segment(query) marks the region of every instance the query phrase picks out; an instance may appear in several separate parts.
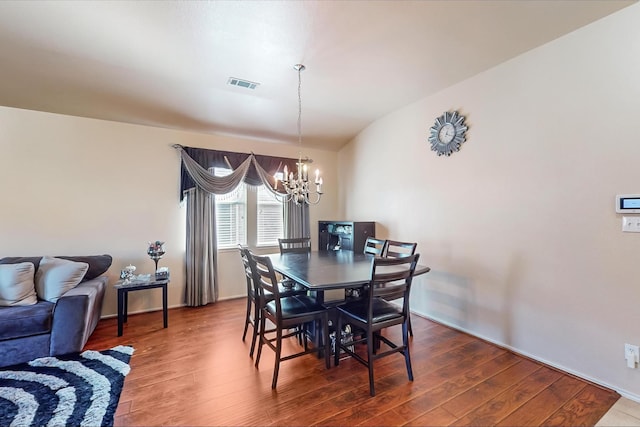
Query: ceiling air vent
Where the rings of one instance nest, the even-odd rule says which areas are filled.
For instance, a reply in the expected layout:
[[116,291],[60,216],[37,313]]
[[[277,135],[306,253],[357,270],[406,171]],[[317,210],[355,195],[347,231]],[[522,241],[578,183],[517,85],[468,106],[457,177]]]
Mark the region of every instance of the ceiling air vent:
[[259,87],[259,83],[249,81],[237,78],[231,77],[228,80],[228,84],[230,85],[251,89],[255,89],[258,85]]

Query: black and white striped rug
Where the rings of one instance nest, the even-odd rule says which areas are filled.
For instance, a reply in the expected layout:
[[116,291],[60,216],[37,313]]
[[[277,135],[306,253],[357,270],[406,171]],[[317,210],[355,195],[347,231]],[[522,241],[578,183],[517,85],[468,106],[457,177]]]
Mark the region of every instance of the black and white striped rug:
[[129,361],[134,349],[127,346],[118,346],[106,351],[86,351],[80,354],[55,357],[40,358],[28,363],[0,369],[0,426],[112,426],[114,417],[124,382],[125,377],[130,371]]

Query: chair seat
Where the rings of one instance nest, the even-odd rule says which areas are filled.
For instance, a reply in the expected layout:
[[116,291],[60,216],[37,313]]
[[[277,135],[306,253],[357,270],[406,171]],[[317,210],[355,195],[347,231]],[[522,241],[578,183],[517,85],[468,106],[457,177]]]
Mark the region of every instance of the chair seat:
[[[402,318],[402,308],[381,298],[373,298],[373,315],[372,322],[374,323],[385,322],[397,318]],[[358,321],[363,323],[367,323],[367,302],[363,300],[359,300],[336,307],[342,312],[348,315]]]
[[[298,296],[280,297],[280,301],[282,309],[282,319],[288,319],[303,316],[307,316],[314,313],[326,311],[326,308],[319,304],[311,297],[304,295]],[[276,315],[276,302],[273,300],[266,304],[265,309],[271,314]]]

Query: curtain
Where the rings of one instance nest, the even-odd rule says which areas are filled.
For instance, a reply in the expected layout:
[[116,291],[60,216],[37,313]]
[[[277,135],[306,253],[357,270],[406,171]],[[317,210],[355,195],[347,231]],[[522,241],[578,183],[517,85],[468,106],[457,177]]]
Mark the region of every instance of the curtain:
[[284,238],[310,237],[309,205],[306,204],[298,205],[293,201],[284,202]]
[[[222,195],[233,191],[243,182],[253,186],[263,185],[274,194],[285,195],[273,189],[275,173],[287,166],[289,170],[295,170],[297,160],[276,157],[185,147],[173,145],[181,154],[181,201],[186,195],[187,209],[186,293],[185,298],[187,306],[200,306],[216,301],[218,296],[217,275],[217,245],[215,215],[215,194]],[[297,205],[292,201],[284,203],[284,237],[310,237],[309,208],[307,204]],[[232,169],[232,174],[222,177],[217,177],[207,170],[214,167],[222,167]]]
[[187,233],[186,258],[186,284],[185,301],[187,306],[201,306],[217,301],[218,291],[216,269],[216,259],[217,245],[215,233],[215,196],[199,187],[187,190],[187,219],[186,223]]
[[[182,200],[186,191],[196,186],[200,186],[215,194],[224,194],[234,189],[239,183],[243,181],[251,186],[258,186],[264,184],[266,188],[275,193],[273,189],[274,181],[273,175],[278,171],[282,171],[285,165],[290,170],[295,170],[297,160],[293,159],[233,152],[185,147],[174,145],[179,151],[182,159],[181,174],[180,200]],[[214,167],[233,169],[234,173],[224,177],[215,177],[207,171]],[[284,191],[277,194],[285,195]]]

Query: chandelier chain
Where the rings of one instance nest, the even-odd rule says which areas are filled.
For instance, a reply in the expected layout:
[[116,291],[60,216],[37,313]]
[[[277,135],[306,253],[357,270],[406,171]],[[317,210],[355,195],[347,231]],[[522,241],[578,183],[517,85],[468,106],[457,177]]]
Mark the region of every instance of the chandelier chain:
[[[296,163],[296,175],[293,171],[289,171],[285,164],[283,171],[282,186],[286,193],[283,197],[283,201],[294,201],[297,205],[308,204],[306,205],[318,204],[323,193],[322,190],[323,179],[319,174],[319,170],[315,170],[315,179],[310,182],[309,177],[308,164],[313,161],[307,158],[303,162],[302,155],[302,124],[301,120],[302,112],[301,81],[301,73],[306,67],[301,64],[295,64],[294,69],[298,71],[298,118],[297,122],[298,140],[300,151],[298,160]],[[277,190],[278,186],[278,179],[275,175],[275,180],[274,189]],[[315,185],[315,191],[311,190],[311,185]]]
[[298,118],[297,122],[298,140],[299,145],[302,150],[302,124],[301,119],[302,111],[301,88],[301,73],[304,69],[304,66],[299,66],[298,69]]

